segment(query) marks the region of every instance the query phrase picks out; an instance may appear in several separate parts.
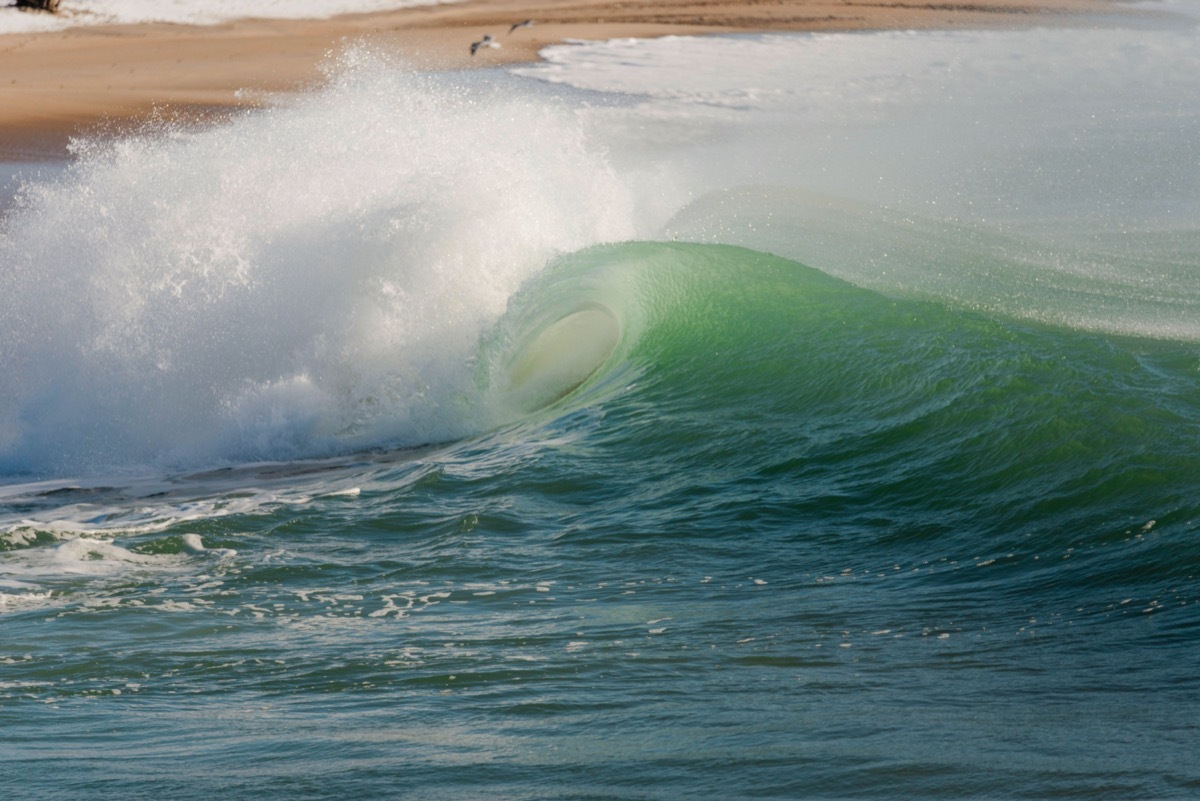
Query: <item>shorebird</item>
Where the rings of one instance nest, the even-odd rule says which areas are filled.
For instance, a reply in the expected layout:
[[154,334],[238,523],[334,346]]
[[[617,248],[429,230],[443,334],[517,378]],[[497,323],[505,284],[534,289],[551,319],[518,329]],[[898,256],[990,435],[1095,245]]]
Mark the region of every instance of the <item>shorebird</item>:
[[510,35],[518,29],[525,27],[530,27],[535,23],[530,18],[525,20],[514,24],[510,28],[509,33]]
[[490,34],[484,34],[481,40],[472,43],[470,47],[470,52],[473,57],[480,48],[485,47],[497,48],[501,47],[500,43],[496,42]]

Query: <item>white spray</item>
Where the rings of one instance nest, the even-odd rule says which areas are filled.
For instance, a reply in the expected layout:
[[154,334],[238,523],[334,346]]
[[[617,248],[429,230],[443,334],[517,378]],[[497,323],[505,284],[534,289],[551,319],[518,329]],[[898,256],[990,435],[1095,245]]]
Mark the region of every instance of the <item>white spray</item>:
[[325,89],[203,131],[161,130],[113,142],[86,142],[61,180],[25,188],[16,210],[3,221],[0,252],[0,472],[84,472],[150,464],[190,466],[228,461],[306,457],[379,444],[404,445],[452,438],[485,429],[470,362],[482,332],[503,313],[508,297],[555,254],[599,242],[633,238],[653,229],[631,175],[617,173],[589,138],[581,111],[499,73],[419,74],[358,49],[342,57]]

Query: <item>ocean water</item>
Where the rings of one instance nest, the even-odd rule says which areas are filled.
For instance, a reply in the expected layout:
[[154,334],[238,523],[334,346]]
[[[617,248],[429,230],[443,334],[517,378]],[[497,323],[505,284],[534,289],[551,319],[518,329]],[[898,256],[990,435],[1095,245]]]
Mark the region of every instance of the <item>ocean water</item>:
[[1194,3],[1041,30],[760,36],[569,44],[548,50],[544,65],[426,74],[367,42],[332,57],[327,87],[200,129],[157,124],[121,140],[79,140],[69,163],[8,165],[0,182],[0,797],[15,799],[1197,798],[1200,790],[1200,296],[1200,40]]

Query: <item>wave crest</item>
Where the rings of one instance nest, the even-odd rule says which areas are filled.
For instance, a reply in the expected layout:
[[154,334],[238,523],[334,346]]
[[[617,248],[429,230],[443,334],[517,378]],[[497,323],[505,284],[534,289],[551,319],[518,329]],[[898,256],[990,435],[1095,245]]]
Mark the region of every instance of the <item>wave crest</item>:
[[480,335],[500,316],[515,289],[557,253],[633,236],[645,227],[635,174],[614,170],[602,148],[589,139],[585,116],[555,98],[552,90],[495,74],[416,72],[359,48],[332,65],[330,86],[203,131],[164,125],[129,139],[78,143],[78,157],[55,182],[26,186],[0,237],[0,340],[10,377],[0,389],[0,472],[84,472],[156,463],[187,467],[214,462],[306,457],[383,442],[400,445],[456,437],[486,428],[474,390],[472,363]]

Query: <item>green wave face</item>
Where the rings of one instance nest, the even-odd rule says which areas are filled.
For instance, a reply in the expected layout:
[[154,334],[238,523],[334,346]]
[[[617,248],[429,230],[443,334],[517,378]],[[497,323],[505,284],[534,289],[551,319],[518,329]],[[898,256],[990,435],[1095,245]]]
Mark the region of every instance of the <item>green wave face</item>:
[[627,463],[657,464],[728,491],[779,481],[793,490],[788,507],[816,514],[848,510],[903,534],[982,527],[1013,543],[1035,531],[1051,537],[1118,536],[1126,521],[1185,520],[1195,511],[1200,472],[1200,385],[1193,346],[1144,340],[1114,340],[1066,329],[995,320],[930,302],[888,298],[792,261],[738,247],[690,244],[628,243],[591,249],[565,257],[517,296],[485,350],[490,383],[509,417],[562,417],[588,405],[604,409],[605,426],[595,440],[617,448]]

